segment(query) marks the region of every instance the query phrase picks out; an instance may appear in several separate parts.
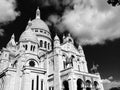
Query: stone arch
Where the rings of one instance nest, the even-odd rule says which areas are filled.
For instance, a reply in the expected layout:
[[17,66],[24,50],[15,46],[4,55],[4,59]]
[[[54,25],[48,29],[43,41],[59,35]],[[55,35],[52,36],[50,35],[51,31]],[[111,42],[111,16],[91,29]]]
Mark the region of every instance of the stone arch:
[[93,82],[95,90],[98,90],[99,83],[96,81]]
[[91,81],[90,80],[86,80],[86,90],[91,90]]
[[69,90],[69,84],[67,80],[63,81],[63,90]]
[[77,90],[83,90],[83,80],[79,78],[78,80],[77,78]]

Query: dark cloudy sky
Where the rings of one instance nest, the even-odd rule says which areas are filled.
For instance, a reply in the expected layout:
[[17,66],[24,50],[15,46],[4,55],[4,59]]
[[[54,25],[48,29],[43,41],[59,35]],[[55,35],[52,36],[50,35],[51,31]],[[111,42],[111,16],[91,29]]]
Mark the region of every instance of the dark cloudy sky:
[[[67,31],[71,33],[77,44],[79,43],[83,46],[86,57],[86,59],[88,63],[89,68],[91,68],[93,63],[94,61],[94,63],[99,65],[98,69],[100,73],[102,78],[109,81],[109,77],[112,77],[112,80],[116,82],[120,82],[120,16],[120,6],[114,7],[108,4],[107,5],[107,0],[0,0],[0,36],[1,34],[0,41],[0,45],[1,49],[3,46],[5,47],[11,36],[14,32],[16,39],[17,42],[19,39],[20,34],[24,31],[26,26],[29,19],[34,19],[37,6],[39,6],[39,7],[41,11],[41,18],[48,23],[51,32],[59,33],[58,34],[62,39],[62,34]],[[54,37],[54,35],[51,36]]]

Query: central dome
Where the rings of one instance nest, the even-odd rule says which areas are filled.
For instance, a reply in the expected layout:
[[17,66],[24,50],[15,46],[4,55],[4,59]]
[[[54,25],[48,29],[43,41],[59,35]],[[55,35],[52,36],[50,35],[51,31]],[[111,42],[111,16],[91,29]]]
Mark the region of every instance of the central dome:
[[42,20],[41,20],[40,16],[40,12],[39,7],[36,12],[36,18],[31,21],[31,27],[30,25],[31,29],[40,29],[45,30],[49,32],[49,29],[46,23]]
[[36,29],[34,28],[45,30],[49,32],[49,29],[45,22],[40,19],[35,19],[31,21],[31,25],[32,23],[31,28],[32,29]]

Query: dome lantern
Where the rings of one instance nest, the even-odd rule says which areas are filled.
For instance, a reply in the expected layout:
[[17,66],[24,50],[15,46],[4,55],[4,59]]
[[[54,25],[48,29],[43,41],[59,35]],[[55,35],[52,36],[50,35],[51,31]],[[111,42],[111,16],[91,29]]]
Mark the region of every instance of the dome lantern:
[[40,11],[39,6],[36,11],[36,19],[40,19]]

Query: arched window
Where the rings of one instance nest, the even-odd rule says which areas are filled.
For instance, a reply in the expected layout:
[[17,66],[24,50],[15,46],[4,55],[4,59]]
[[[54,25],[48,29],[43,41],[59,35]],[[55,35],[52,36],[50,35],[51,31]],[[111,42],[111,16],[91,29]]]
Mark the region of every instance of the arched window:
[[44,41],[40,40],[40,47],[43,47],[43,42]]
[[50,43],[48,43],[48,51],[50,48]]
[[69,39],[69,42],[72,42],[72,39]]
[[95,90],[98,90],[98,85],[99,85],[97,81],[94,81],[94,84]]
[[91,82],[92,81],[88,80],[86,82],[86,90],[91,90]]
[[44,44],[44,48],[47,48],[47,42],[45,40]]
[[27,50],[27,45],[25,45],[25,50]]
[[33,46],[33,52],[35,50],[35,46]]
[[71,55],[70,60],[71,65],[73,66],[73,61],[75,57],[74,55]]
[[23,46],[25,49],[26,51],[27,49],[27,45],[23,45]]
[[77,82],[77,90],[83,90],[83,86],[81,85],[83,85],[83,81],[80,79],[78,79]]
[[66,56],[64,53],[62,56],[63,62],[63,66],[65,70],[67,67]]
[[33,45],[31,45],[31,52],[33,49]]
[[69,90],[69,85],[68,81],[65,80],[63,83],[63,90]]
[[31,51],[34,51],[35,50],[35,46],[31,45]]

